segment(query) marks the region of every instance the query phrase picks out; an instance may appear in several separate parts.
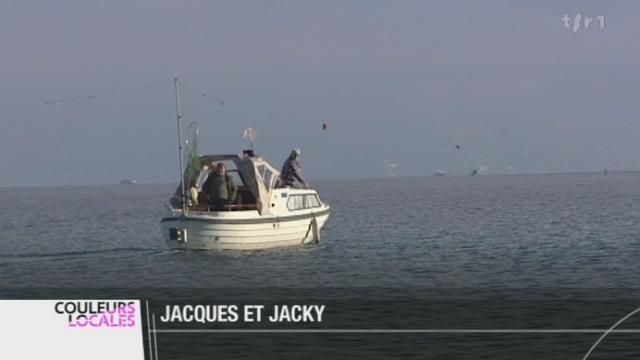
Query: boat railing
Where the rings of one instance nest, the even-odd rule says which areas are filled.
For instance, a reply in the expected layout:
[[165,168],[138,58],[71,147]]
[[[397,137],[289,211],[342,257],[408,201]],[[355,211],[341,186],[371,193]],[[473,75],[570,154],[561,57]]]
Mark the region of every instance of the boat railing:
[[204,206],[200,206],[190,207],[189,210],[190,212],[201,213],[220,212],[247,211],[256,210],[258,209],[256,204],[234,204],[230,205],[225,205],[220,209],[215,209],[212,207]]
[[240,211],[253,210],[257,210],[257,205],[255,204],[237,204],[233,205],[226,205],[222,208],[226,211]]

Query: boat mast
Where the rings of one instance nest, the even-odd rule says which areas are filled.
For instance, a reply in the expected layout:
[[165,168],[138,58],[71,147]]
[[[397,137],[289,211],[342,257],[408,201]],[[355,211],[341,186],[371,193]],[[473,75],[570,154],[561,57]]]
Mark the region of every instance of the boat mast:
[[174,78],[175,90],[176,101],[177,123],[178,144],[179,166],[179,177],[181,186],[181,190],[182,210],[183,216],[187,211],[186,194],[186,190],[184,182],[184,174],[183,163],[182,148],[181,125],[181,112],[179,91],[179,87],[178,78]]

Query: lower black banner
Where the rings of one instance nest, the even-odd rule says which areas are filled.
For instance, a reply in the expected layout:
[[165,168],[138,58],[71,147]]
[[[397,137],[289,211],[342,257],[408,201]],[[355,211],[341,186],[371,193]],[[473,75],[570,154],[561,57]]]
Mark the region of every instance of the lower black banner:
[[370,288],[215,288],[127,289],[39,289],[16,288],[0,290],[2,299],[65,299],[72,302],[77,299],[140,299],[144,355],[146,359],[279,359],[294,358],[317,359],[362,359],[383,358],[428,359],[624,359],[640,357],[640,290],[624,289],[500,289]]

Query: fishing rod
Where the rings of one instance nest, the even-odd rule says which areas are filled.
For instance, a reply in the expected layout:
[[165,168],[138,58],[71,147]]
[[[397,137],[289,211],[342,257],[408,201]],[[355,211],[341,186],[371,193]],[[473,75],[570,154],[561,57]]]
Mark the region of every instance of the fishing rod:
[[188,208],[186,202],[186,191],[182,154],[182,148],[181,125],[181,110],[179,92],[179,83],[178,78],[174,78],[175,87],[175,91],[176,109],[178,145],[179,167],[179,176],[181,187],[181,192],[182,212],[183,216],[186,215]]
[[93,94],[47,101],[41,103],[44,105],[59,105],[63,103],[79,101],[90,100],[100,97],[110,96],[125,93],[145,90],[170,85],[174,85],[176,108],[177,134],[179,165],[179,174],[181,194],[182,210],[184,216],[188,210],[186,198],[186,186],[184,180],[184,168],[182,152],[183,152],[181,129],[181,124],[182,116],[181,112],[180,91],[181,86],[190,91],[207,99],[216,103],[220,106],[224,106],[224,101],[197,90],[179,81],[177,77],[171,82],[167,82],[155,83],[142,86],[114,90]]

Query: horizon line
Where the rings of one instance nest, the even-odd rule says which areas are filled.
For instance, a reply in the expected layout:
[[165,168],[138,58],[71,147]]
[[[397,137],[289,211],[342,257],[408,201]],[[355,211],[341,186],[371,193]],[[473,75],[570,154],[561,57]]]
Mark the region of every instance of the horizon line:
[[[138,182],[135,184],[120,184],[119,182],[107,183],[62,184],[38,185],[0,185],[0,189],[35,188],[70,187],[97,186],[119,186],[126,187],[140,185],[168,185],[177,184],[177,182],[161,182],[152,181],[148,182]],[[372,179],[400,179],[405,178],[458,177],[471,177],[470,174],[445,174],[445,176],[427,175],[408,175],[390,176],[386,175],[380,176],[358,176],[336,177],[331,177],[309,178],[311,182],[317,181],[334,180],[349,180]],[[502,173],[477,174],[473,177],[508,176],[547,175],[555,175],[604,174],[603,171],[554,171],[546,172]],[[631,173],[640,172],[640,169],[632,170],[607,170],[607,173]]]

